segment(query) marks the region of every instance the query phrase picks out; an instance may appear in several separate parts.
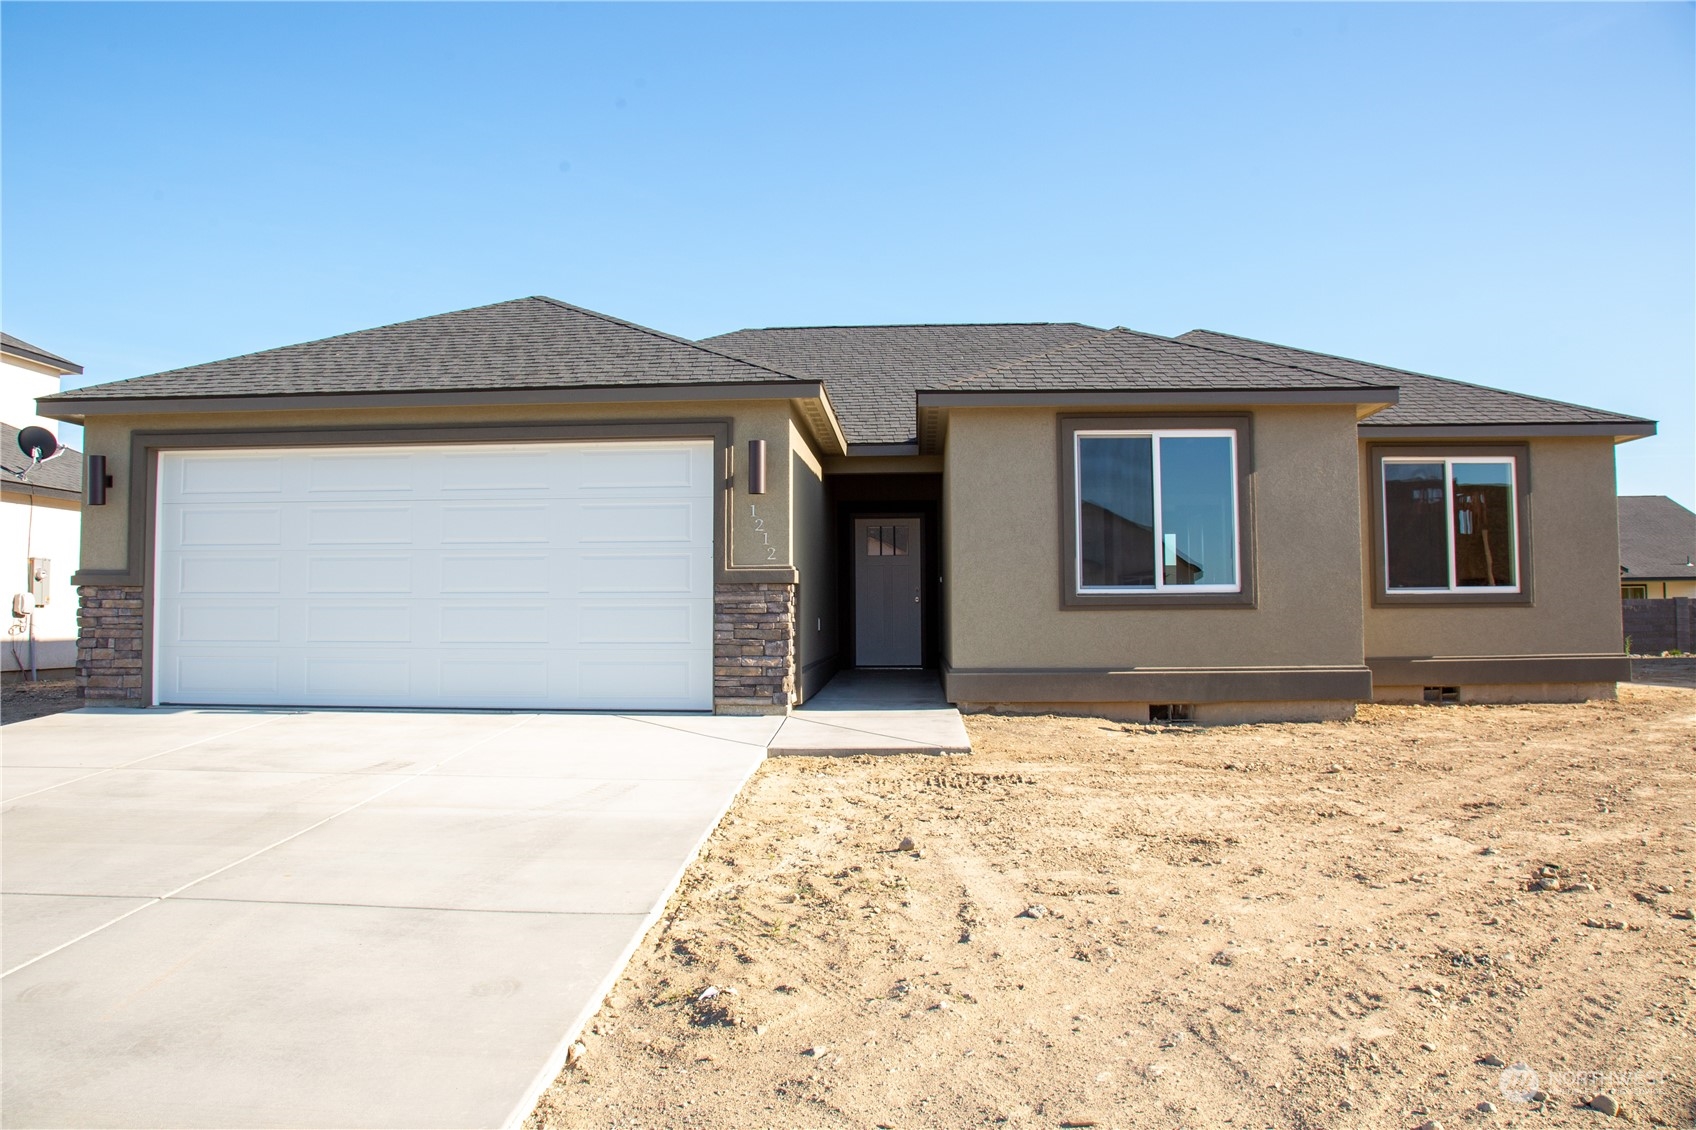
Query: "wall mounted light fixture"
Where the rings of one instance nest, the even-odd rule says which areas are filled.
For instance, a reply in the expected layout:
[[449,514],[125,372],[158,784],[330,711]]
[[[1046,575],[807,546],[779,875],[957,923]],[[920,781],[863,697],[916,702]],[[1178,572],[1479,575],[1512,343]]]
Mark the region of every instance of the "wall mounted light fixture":
[[113,486],[113,478],[107,471],[107,457],[100,455],[91,455],[87,458],[86,491],[86,503],[90,506],[101,506],[106,504],[106,491]]
[[766,493],[767,441],[756,439],[748,442],[748,465],[746,483],[747,492],[751,495],[762,495]]

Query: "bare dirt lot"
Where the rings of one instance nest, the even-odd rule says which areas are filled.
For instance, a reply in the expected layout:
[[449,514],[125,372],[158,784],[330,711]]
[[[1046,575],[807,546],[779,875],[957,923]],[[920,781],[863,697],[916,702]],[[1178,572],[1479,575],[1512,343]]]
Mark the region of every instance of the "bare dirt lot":
[[1692,1126],[1696,1112],[1696,690],[1625,685],[1618,701],[1565,706],[1363,707],[1353,723],[1164,729],[1079,718],[968,717],[976,754],[962,758],[774,759],[757,772],[583,1038],[587,1049],[542,1098],[529,1127],[789,1127],[1140,1126],[1230,1127],[1603,1126],[1609,1118],[1581,1105],[1609,1090],[1635,1125]]
[[33,683],[23,682],[7,682],[0,690],[0,723],[17,722],[81,708],[84,704],[78,694],[76,680],[69,679]]

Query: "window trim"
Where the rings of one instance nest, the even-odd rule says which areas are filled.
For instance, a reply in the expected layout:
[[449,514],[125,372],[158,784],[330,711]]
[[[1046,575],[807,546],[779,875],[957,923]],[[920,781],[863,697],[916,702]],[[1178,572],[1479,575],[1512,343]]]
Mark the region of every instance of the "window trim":
[[[1370,557],[1372,603],[1381,607],[1431,605],[1529,605],[1534,603],[1530,515],[1532,491],[1528,445],[1408,444],[1374,444],[1369,446],[1367,494],[1370,500]],[[1388,585],[1388,555],[1384,471],[1385,462],[1443,462],[1446,499],[1445,531],[1451,587],[1442,589],[1391,589]],[[1517,585],[1513,587],[1454,586],[1454,515],[1453,462],[1510,463],[1515,506],[1514,545]]]
[[[1251,415],[1240,413],[1193,415],[1150,414],[1064,415],[1058,417],[1059,504],[1062,511],[1059,580],[1061,610],[1119,608],[1256,607],[1252,494],[1253,443]],[[1080,472],[1077,455],[1080,436],[1096,435],[1153,436],[1225,436],[1231,438],[1235,467],[1234,475],[1236,582],[1233,586],[1165,585],[1157,559],[1154,588],[1084,588],[1081,583]],[[1160,520],[1159,461],[1156,455],[1154,471],[1157,540]]]

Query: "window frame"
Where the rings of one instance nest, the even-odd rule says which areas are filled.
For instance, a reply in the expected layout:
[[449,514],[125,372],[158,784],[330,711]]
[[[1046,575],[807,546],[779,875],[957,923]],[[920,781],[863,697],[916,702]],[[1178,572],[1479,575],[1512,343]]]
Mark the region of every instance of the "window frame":
[[[1376,444],[1369,447],[1367,494],[1371,503],[1370,553],[1372,598],[1374,606],[1461,605],[1528,605],[1534,603],[1530,516],[1531,496],[1529,445],[1405,444]],[[1389,556],[1384,473],[1385,463],[1437,463],[1444,465],[1445,533],[1449,580],[1448,588],[1391,589],[1388,583]],[[1457,462],[1509,464],[1515,506],[1514,536],[1515,586],[1456,586],[1455,581],[1453,464]]]
[[[1243,413],[1192,415],[1145,414],[1069,415],[1058,417],[1059,504],[1062,512],[1059,581],[1061,609],[1116,608],[1248,607],[1256,606],[1252,509],[1252,416]],[[1084,588],[1082,581],[1079,439],[1101,436],[1154,437],[1152,474],[1155,514],[1155,586]],[[1159,552],[1161,515],[1159,436],[1178,437],[1229,437],[1235,465],[1233,478],[1236,580],[1233,585],[1165,585]]]

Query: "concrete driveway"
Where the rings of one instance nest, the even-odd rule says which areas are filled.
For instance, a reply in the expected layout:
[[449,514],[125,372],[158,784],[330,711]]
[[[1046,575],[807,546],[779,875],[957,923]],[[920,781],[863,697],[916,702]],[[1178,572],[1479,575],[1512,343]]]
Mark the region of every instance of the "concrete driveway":
[[8,725],[1,734],[4,851],[0,983],[5,1062],[1,1102],[5,1127],[495,1127],[520,1124],[706,837],[762,757],[780,718],[158,709],[145,711],[87,710]]

